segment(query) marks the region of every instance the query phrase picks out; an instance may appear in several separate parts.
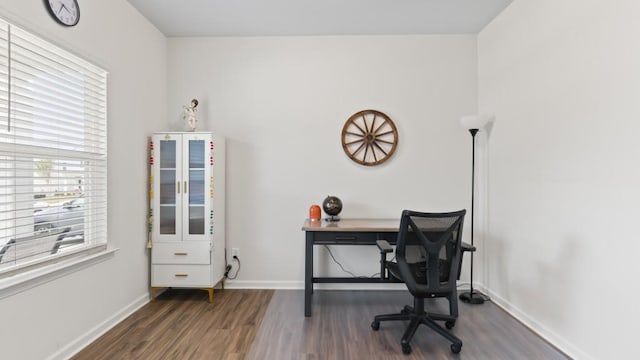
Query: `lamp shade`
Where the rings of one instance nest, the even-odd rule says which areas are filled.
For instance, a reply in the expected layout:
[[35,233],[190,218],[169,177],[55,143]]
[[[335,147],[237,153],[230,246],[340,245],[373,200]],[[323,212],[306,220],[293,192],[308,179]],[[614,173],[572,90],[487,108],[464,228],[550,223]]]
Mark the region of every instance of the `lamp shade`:
[[491,115],[469,115],[461,117],[460,122],[463,127],[467,129],[480,129],[484,127],[488,122],[495,117]]

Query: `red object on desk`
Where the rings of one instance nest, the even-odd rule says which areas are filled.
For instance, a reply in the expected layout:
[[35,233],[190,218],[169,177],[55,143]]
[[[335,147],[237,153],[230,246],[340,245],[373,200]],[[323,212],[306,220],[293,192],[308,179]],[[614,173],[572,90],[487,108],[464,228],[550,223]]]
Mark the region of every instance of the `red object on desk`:
[[319,205],[312,205],[309,210],[309,220],[312,221],[320,221],[321,217],[321,210]]

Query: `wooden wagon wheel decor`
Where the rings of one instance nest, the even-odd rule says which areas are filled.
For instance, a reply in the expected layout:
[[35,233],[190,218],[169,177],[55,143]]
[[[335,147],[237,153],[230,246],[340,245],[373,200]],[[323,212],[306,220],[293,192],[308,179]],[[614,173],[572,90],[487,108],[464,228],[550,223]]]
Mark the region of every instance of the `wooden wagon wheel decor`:
[[372,110],[362,110],[352,115],[345,123],[342,132],[342,145],[345,152],[352,160],[359,164],[367,166],[373,166],[381,164],[390,158],[396,149],[398,142],[398,134],[396,126],[388,116],[380,111]]

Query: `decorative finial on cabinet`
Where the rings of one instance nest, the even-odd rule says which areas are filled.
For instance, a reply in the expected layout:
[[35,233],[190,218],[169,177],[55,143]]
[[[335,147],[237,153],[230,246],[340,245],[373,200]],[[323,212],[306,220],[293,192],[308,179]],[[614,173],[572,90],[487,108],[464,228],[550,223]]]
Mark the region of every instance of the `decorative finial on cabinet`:
[[199,103],[197,99],[192,99],[191,103],[187,106],[183,106],[184,112],[183,118],[184,116],[184,118],[187,122],[190,128],[190,131],[196,131],[197,119],[197,112],[196,114],[197,109],[196,109]]

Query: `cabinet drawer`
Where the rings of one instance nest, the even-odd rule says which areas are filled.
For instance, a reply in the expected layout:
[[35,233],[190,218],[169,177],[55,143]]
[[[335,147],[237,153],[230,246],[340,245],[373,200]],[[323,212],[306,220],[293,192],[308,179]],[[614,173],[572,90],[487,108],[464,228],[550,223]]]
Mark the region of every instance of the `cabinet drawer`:
[[211,267],[208,265],[152,265],[151,281],[153,287],[212,287],[212,280]]
[[157,242],[153,244],[152,253],[152,264],[210,264],[211,261],[210,242],[183,242],[167,243]]

